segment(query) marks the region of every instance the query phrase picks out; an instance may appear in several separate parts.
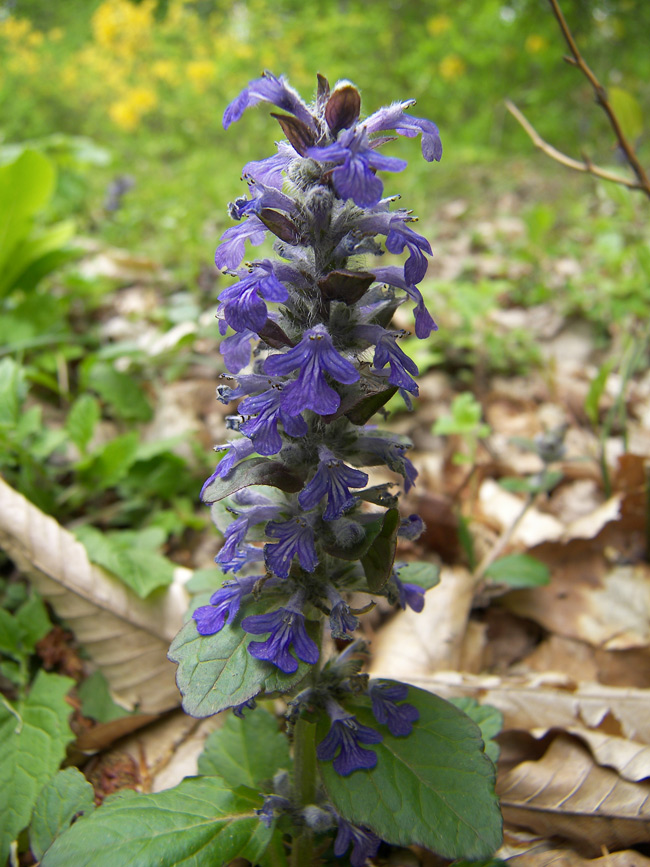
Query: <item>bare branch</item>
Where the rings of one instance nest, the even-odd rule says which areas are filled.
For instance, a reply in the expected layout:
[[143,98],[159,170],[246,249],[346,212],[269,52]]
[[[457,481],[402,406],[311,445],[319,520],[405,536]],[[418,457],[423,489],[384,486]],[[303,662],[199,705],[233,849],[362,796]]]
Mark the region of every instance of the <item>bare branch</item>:
[[[617,140],[637,178],[639,183],[632,188],[640,189],[650,197],[650,180],[639,160],[633,147],[624,134],[619,121],[607,96],[606,90],[585,61],[579,50],[562,12],[559,6],[558,0],[548,0],[551,6],[572,56],[564,59],[581,70],[590,83],[595,93],[596,99],[607,115]],[[631,187],[629,183],[624,184]]]
[[512,114],[529,136],[537,148],[559,163],[574,170],[594,175],[600,179],[616,183],[635,190],[641,190],[650,195],[650,187],[646,188],[643,184],[636,180],[619,175],[594,165],[588,158],[581,162],[570,157],[561,152],[544,140],[515,105],[509,99],[505,101],[508,111]]

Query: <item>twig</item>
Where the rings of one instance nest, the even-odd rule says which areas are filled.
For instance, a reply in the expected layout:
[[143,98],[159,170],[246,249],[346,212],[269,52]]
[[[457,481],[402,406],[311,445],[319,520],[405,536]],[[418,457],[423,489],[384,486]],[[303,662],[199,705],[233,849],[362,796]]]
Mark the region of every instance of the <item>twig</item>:
[[595,93],[596,100],[606,113],[615,135],[629,163],[637,177],[641,188],[650,197],[650,181],[632,146],[623,132],[618,119],[607,97],[607,92],[583,58],[570,31],[557,0],[549,0],[554,14],[573,57],[565,59],[573,65],[577,66],[589,81]]
[[508,110],[520,124],[537,147],[550,157],[561,164],[577,171],[591,174],[601,179],[619,184],[632,189],[642,190],[650,196],[650,186],[646,189],[639,181],[627,178],[597,166],[589,161],[578,161],[562,153],[543,139],[521,112],[510,100],[506,100],[505,104]]
[[608,99],[606,90],[585,61],[581,54],[560,8],[557,0],[548,0],[572,55],[564,57],[566,61],[580,70],[588,80],[594,91],[597,102],[605,112],[619,144],[636,176],[636,180],[626,178],[595,165],[587,157],[582,161],[576,160],[561,152],[545,141],[511,101],[506,100],[506,106],[523,128],[536,146],[554,160],[574,170],[590,174],[603,180],[613,182],[631,189],[640,190],[650,198],[650,180],[639,160],[632,145],[627,139],[611,104]]

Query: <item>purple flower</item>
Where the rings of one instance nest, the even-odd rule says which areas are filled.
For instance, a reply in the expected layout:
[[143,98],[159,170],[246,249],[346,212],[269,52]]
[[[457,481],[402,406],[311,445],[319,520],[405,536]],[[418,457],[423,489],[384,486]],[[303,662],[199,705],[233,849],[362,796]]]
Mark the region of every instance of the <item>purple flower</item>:
[[292,809],[292,805],[290,800],[279,795],[273,794],[265,796],[263,807],[255,811],[259,817],[261,822],[268,828],[270,828],[277,814],[290,813]]
[[242,626],[246,632],[256,635],[271,633],[265,642],[251,641],[248,646],[248,653],[257,659],[269,662],[288,674],[296,672],[299,664],[289,650],[291,644],[298,659],[309,664],[315,664],[319,657],[319,650],[317,645],[309,636],[306,630],[304,616],[302,612],[302,601],[301,594],[297,593],[288,601],[286,606],[268,614],[250,616],[243,619]]
[[265,360],[264,371],[270,374],[285,375],[300,367],[299,376],[286,386],[283,393],[282,402],[283,409],[291,416],[299,415],[303,411],[309,409],[321,415],[328,415],[336,412],[340,405],[340,395],[326,382],[325,372],[329,373],[337,382],[348,384],[355,382],[360,378],[359,372],[353,364],[343,358],[334,348],[332,340],[325,327],[320,324],[306,331],[300,343],[285,353],[272,355]]
[[383,184],[374,171],[381,170],[398,172],[406,168],[407,162],[397,158],[383,156],[373,149],[363,128],[358,127],[342,131],[338,141],[324,147],[313,147],[308,149],[307,155],[316,160],[338,165],[331,174],[337,192],[341,198],[353,200],[359,208],[370,208],[378,204],[383,195]]
[[227,444],[215,447],[216,450],[221,450],[228,449],[228,452],[223,457],[217,466],[214,472],[204,483],[201,489],[200,496],[201,501],[208,505],[214,501],[203,499],[211,484],[218,478],[226,478],[239,461],[251,455],[254,451],[254,447],[252,443],[249,439],[242,437]]
[[281,190],[284,182],[283,173],[288,167],[292,160],[298,156],[293,147],[287,142],[279,142],[275,144],[278,149],[278,153],[270,157],[257,161],[251,161],[244,166],[242,173],[244,179],[250,179],[268,186]]
[[391,469],[404,477],[404,487],[406,494],[415,483],[418,473],[411,461],[406,456],[406,451],[412,447],[388,436],[376,436],[368,435],[359,437],[357,443],[360,448],[365,449],[384,463]]
[[277,209],[289,213],[295,213],[297,207],[293,199],[283,193],[276,187],[267,185],[249,178],[249,191],[252,199],[242,197],[229,205],[229,213],[232,219],[239,220],[243,217],[250,214],[259,215],[263,208]]
[[280,578],[288,577],[293,558],[297,555],[301,567],[309,572],[313,572],[318,562],[314,541],[314,531],[311,525],[301,517],[296,516],[284,522],[269,521],[265,531],[268,538],[279,539],[279,543],[267,543],[264,549],[267,568]]
[[350,864],[354,867],[364,867],[368,858],[373,857],[377,854],[381,841],[372,831],[363,829],[348,822],[341,817],[337,815],[338,827],[338,833],[334,845],[334,853],[337,858],[344,855],[351,843],[353,848],[350,858]]
[[258,394],[273,385],[272,379],[267,376],[253,373],[254,374],[240,374],[235,377],[225,374],[221,374],[220,379],[227,381],[237,380],[237,385],[233,388],[232,386],[221,384],[217,386],[217,398],[222,404],[227,404],[246,395]]
[[215,253],[215,264],[217,268],[222,269],[234,270],[239,267],[245,255],[245,243],[248,239],[253,246],[259,245],[265,240],[267,228],[256,216],[251,215],[243,222],[226,230],[220,238],[220,244]]
[[407,606],[419,614],[423,610],[425,601],[424,596],[425,590],[418,585],[410,583],[405,583],[400,580],[394,572],[393,579],[398,590],[400,607],[405,610]]
[[276,454],[282,448],[283,442],[277,428],[278,423],[282,423],[285,431],[289,436],[298,437],[305,436],[308,429],[305,421],[300,415],[287,412],[284,402],[284,393],[286,389],[275,386],[269,390],[245,399],[239,406],[239,412],[244,416],[255,416],[241,424],[240,431],[250,437],[258,453],[265,456]]
[[424,253],[433,254],[430,244],[427,239],[410,229],[402,219],[394,218],[390,220],[389,229],[386,239],[386,247],[389,252],[396,254],[403,252],[404,248],[408,248],[409,256],[404,267],[405,282],[411,286],[420,282],[427,273],[428,263]]
[[240,119],[246,109],[262,102],[268,102],[293,115],[303,122],[311,129],[315,129],[315,121],[297,92],[287,84],[282,75],[279,79],[266,70],[263,76],[250,82],[237,98],[230,103],[224,113],[223,122],[224,130]]
[[237,373],[248,365],[250,361],[251,353],[250,341],[257,336],[252,330],[246,329],[229,336],[222,341],[219,348],[222,355],[227,369],[232,373]]
[[275,302],[287,301],[288,295],[286,287],[278,280],[273,271],[273,265],[269,260],[256,263],[250,271],[240,271],[241,279],[221,292],[219,298],[223,305],[225,320],[237,332],[247,331],[260,332],[267,320],[267,308],[262,298]]
[[438,327],[426,307],[421,292],[413,285],[408,284],[404,276],[404,269],[393,266],[375,269],[374,272],[377,280],[404,290],[416,303],[415,314],[415,334],[420,339],[426,339],[432,331],[436,331]]
[[226,623],[230,623],[238,613],[243,597],[252,592],[254,584],[259,580],[260,576],[252,576],[245,578],[239,578],[224,582],[221,588],[210,597],[210,605],[197,608],[192,615],[197,625],[197,631],[202,635],[211,635],[219,632]]
[[333,765],[335,771],[343,776],[347,776],[356,770],[374,768],[377,763],[377,754],[373,751],[362,748],[360,744],[375,744],[383,741],[383,736],[375,730],[359,723],[353,715],[348,713],[341,707],[331,700],[328,704],[328,713],[332,721],[329,733],[317,747],[317,757],[322,761],[334,760]]
[[437,125],[430,120],[414,117],[404,113],[404,109],[414,104],[416,100],[410,100],[402,103],[397,103],[380,109],[365,120],[362,125],[368,133],[390,130],[394,130],[398,133],[407,137],[413,137],[421,133],[422,137],[421,147],[424,158],[430,162],[434,160],[440,161],[442,154],[442,146]]
[[232,562],[236,557],[240,547],[245,539],[250,527],[275,517],[282,508],[263,495],[249,491],[243,491],[237,499],[249,508],[242,509],[239,515],[225,530],[225,542],[215,559],[218,564],[226,566]]
[[234,715],[241,719],[245,718],[244,717],[244,710],[248,709],[253,711],[257,705],[255,698],[251,698],[245,702],[232,708]]
[[333,638],[346,639],[348,632],[352,632],[357,628],[359,621],[350,611],[350,607],[332,586],[327,586],[327,595],[331,605],[330,620],[331,633]]
[[249,544],[245,544],[236,550],[230,560],[223,558],[219,561],[215,557],[215,561],[218,562],[223,572],[228,572],[230,571],[237,572],[246,566],[253,563],[258,563],[264,560],[264,553],[263,549]]
[[399,683],[388,683],[374,680],[370,685],[368,692],[371,699],[373,715],[378,723],[387,725],[391,734],[395,737],[401,737],[408,736],[412,731],[413,723],[419,719],[419,713],[416,707],[409,704],[397,704],[408,697],[408,685]]
[[424,531],[425,527],[424,521],[416,514],[411,514],[411,515],[401,520],[399,529],[398,530],[398,535],[410,541],[414,541],[418,539]]
[[337,458],[327,448],[323,447],[319,450],[320,461],[315,474],[299,495],[298,500],[301,507],[306,510],[314,509],[323,497],[327,497],[327,506],[323,514],[323,520],[334,520],[342,515],[357,502],[357,498],[350,494],[350,488],[364,488],[368,481],[368,475],[360,470],[353,469]]
[[417,375],[419,371],[414,361],[406,355],[396,342],[396,336],[400,336],[400,332],[388,331],[379,325],[362,325],[356,328],[356,333],[360,336],[367,339],[376,345],[373,363],[375,369],[380,370],[388,363],[390,370],[388,382],[415,395],[419,393],[418,386],[409,374]]

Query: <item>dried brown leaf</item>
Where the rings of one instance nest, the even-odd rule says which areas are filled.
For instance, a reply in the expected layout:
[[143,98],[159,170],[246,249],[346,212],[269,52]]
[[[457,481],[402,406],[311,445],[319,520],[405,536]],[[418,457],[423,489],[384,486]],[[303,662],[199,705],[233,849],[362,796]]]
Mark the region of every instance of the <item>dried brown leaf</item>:
[[588,854],[598,854],[603,846],[611,849],[628,847],[650,839],[650,783],[632,783],[622,779],[616,772],[596,765],[591,755],[579,742],[567,735],[561,734],[555,738],[542,758],[537,761],[523,763],[509,772],[496,783],[505,820],[549,836],[560,836],[570,840]]
[[191,573],[186,569],[177,568],[174,582],[166,591],[149,600],[143,600],[103,569],[90,563],[83,545],[70,533],[0,479],[0,544],[67,625],[104,675],[119,702],[148,714],[156,714],[177,706],[180,698],[174,679],[175,668],[166,658],[169,643],[182,625],[182,617],[189,601],[183,583]]

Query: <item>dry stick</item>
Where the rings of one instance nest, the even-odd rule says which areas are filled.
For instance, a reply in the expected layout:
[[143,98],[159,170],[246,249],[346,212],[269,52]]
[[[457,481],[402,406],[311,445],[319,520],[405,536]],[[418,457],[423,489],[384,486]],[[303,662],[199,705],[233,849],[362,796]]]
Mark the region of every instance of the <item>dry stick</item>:
[[596,99],[607,115],[610,123],[618,141],[644,192],[650,197],[650,180],[636,155],[634,148],[628,141],[623,132],[617,117],[607,97],[607,92],[583,58],[570,31],[557,0],[549,0],[554,14],[559,24],[573,58],[564,58],[571,64],[577,66],[589,81],[595,93]]
[[511,101],[506,100],[506,107],[517,120],[537,147],[557,162],[575,170],[591,174],[601,179],[613,182],[632,189],[640,190],[650,197],[650,181],[633,148],[623,132],[618,119],[607,97],[606,91],[583,58],[571,33],[559,6],[557,0],[548,0],[572,55],[564,57],[567,62],[580,69],[590,83],[595,93],[596,100],[606,113],[619,144],[636,176],[637,180],[628,179],[593,164],[590,160],[578,161],[562,153],[544,140]]
[[578,161],[562,153],[544,140],[515,105],[510,100],[506,100],[505,104],[508,110],[521,125],[536,146],[554,160],[574,170],[591,174],[601,179],[619,184],[632,189],[641,190],[650,195],[650,187],[647,189],[638,181],[624,177],[595,165],[589,161]]

